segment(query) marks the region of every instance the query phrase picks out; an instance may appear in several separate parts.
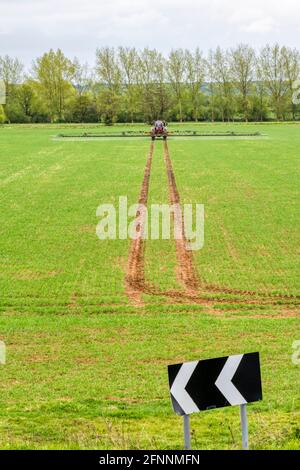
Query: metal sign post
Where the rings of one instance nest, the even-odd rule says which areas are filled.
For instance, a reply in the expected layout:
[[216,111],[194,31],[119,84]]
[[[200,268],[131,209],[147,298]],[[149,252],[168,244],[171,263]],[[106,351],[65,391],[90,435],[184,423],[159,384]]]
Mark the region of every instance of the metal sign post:
[[243,450],[249,450],[248,435],[248,428],[247,411],[246,404],[241,404],[243,405],[240,405],[241,428],[242,428],[242,446]]
[[262,400],[262,391],[259,356],[258,352],[249,353],[177,364],[169,365],[168,369],[170,393],[174,412],[183,417],[184,439],[184,449],[191,449],[190,428],[190,414],[215,408],[240,405],[240,410],[242,433],[242,449],[249,450],[246,404]]
[[190,416],[188,415],[184,415],[183,418],[184,436],[184,449],[187,450],[191,450],[191,445],[190,426]]

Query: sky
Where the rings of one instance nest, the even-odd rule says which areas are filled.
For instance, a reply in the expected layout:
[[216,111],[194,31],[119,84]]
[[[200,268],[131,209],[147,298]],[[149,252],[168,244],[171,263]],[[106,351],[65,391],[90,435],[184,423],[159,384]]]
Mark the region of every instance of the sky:
[[267,43],[279,42],[288,46],[300,48],[300,0],[253,0],[247,1],[239,0],[55,0],[0,0],[0,55],[16,56],[29,68],[32,60],[52,48],[61,48],[70,59],[76,56],[82,61],[94,65],[96,48],[103,46],[134,46],[138,48],[148,47],[155,48],[166,54],[173,48],[182,47],[192,49],[198,46],[205,52],[219,45],[225,48],[232,47],[241,42],[249,44],[258,49]]

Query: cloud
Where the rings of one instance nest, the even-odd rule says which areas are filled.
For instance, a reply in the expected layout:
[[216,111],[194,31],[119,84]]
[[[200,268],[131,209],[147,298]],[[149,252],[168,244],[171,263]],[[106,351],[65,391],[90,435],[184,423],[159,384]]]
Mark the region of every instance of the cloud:
[[0,30],[0,55],[7,54],[19,56],[28,66],[31,60],[51,48],[61,47],[65,53],[71,57],[77,56],[84,61],[94,62],[95,50],[98,46],[108,45],[113,46],[124,45],[142,48],[146,46],[154,47],[166,53],[172,48],[180,47],[187,48],[194,48],[198,46],[205,51],[216,46],[231,47],[240,42],[247,42],[258,48],[268,42],[283,42],[294,47],[299,44],[299,31],[300,3],[296,0],[288,0],[284,2],[276,0],[252,0],[248,3],[237,0],[165,0],[158,2],[150,0],[0,0],[1,25]]
[[278,31],[278,23],[271,17],[265,17],[267,18],[262,18],[255,20],[251,22],[247,25],[241,27],[241,31],[244,31],[250,33],[268,33],[276,31]]
[[279,24],[274,17],[266,13],[268,12],[261,8],[253,8],[253,5],[251,8],[245,7],[241,9],[237,9],[230,18],[229,20],[240,32],[253,33],[263,34],[267,33],[276,32],[279,30]]

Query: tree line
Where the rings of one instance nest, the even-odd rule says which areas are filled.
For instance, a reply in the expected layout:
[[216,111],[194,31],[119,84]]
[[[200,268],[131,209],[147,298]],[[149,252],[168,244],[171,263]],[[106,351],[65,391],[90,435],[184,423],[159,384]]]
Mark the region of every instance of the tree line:
[[276,44],[267,45],[258,52],[248,45],[240,44],[234,48],[225,50],[219,47],[204,55],[199,48],[192,50],[174,49],[166,57],[156,49],[117,48],[103,47],[97,49],[95,66],[91,67],[75,58],[71,60],[60,49],[47,52],[33,62],[30,73],[25,73],[23,65],[19,59],[0,55],[0,77],[4,82],[6,90],[6,104],[0,107],[0,123],[75,122],[102,122],[108,124],[116,122],[150,122],[158,118],[173,121],[241,121],[300,120],[300,106],[291,98],[295,92],[295,83],[300,77],[300,54],[298,50]]

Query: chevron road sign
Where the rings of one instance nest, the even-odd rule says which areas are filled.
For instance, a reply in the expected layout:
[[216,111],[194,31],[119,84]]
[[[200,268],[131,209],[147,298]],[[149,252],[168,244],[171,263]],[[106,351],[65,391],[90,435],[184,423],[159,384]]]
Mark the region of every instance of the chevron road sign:
[[168,366],[170,391],[174,410],[178,415],[188,415],[192,413],[210,409],[228,406],[246,404],[250,402],[258,401],[262,399],[262,391],[259,358],[259,353],[249,353],[237,355],[173,365]]
[[[241,416],[243,432],[243,448],[248,448],[247,437],[247,418],[245,405],[248,403],[262,400],[262,389],[259,356],[258,352],[249,353],[218,358],[189,362],[181,364],[176,364],[168,366],[170,392],[174,411],[178,414],[187,418],[190,414],[201,411],[228,406],[241,405]],[[185,435],[189,435],[189,420],[185,418]]]

